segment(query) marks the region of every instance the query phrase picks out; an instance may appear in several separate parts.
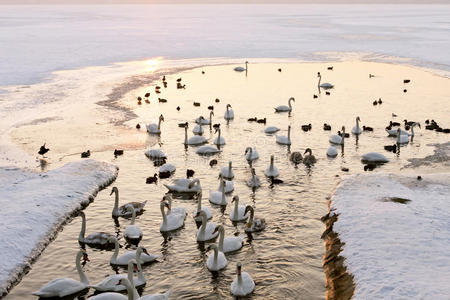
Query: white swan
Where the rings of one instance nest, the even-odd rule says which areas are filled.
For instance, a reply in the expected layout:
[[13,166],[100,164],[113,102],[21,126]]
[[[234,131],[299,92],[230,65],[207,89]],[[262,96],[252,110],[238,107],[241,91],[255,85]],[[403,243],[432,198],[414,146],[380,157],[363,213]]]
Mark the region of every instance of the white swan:
[[238,72],[242,72],[247,71],[248,65],[248,61],[246,61],[245,64],[246,67],[244,68],[240,66],[234,68],[234,71]]
[[[385,129],[389,136],[393,136],[396,137],[398,133],[398,129],[400,128],[394,129],[386,129],[388,128]],[[400,129],[401,136],[402,135],[410,135],[410,133],[402,129]]]
[[163,164],[159,169],[159,172],[162,173],[168,172],[173,173],[176,171],[176,167],[172,164],[168,163]]
[[239,196],[235,195],[232,200],[232,204],[234,202],[235,204],[233,209],[230,213],[230,217],[229,215],[230,220],[236,222],[240,221],[244,221],[248,218],[249,214],[245,212],[246,208],[244,205],[239,205]]
[[265,173],[265,175],[269,177],[273,176],[274,177],[278,177],[279,175],[278,167],[274,166],[274,155],[271,155],[271,159],[270,164],[266,169],[264,173]]
[[255,170],[253,167],[251,170],[251,177],[247,183],[248,186],[252,188],[256,188],[260,186],[261,185],[259,177],[255,175]]
[[278,144],[287,145],[291,145],[290,134],[291,130],[291,126],[289,124],[288,129],[288,135],[286,136],[278,136],[276,137],[276,141]]
[[289,98],[288,102],[288,106],[284,105],[281,105],[275,108],[274,108],[276,112],[291,112],[292,110],[291,100],[292,101],[296,102],[294,97],[290,97],[292,98]]
[[197,213],[196,218],[201,216],[202,223],[198,231],[197,232],[197,241],[201,242],[208,241],[209,241],[216,238],[218,234],[219,233],[215,232],[216,224],[212,222],[208,222],[208,219],[206,213],[202,210],[198,212]]
[[128,209],[128,211],[132,213],[132,216],[130,224],[126,228],[124,234],[125,239],[130,240],[138,240],[142,239],[143,234],[142,231],[138,225],[135,225],[135,222],[136,214],[133,207],[129,206]]
[[136,300],[168,300],[171,293],[171,288],[164,293],[162,294],[160,293],[148,295],[144,295]]
[[234,119],[234,112],[232,108],[231,110],[231,106],[232,105],[228,104],[227,103],[225,115],[224,116],[225,120],[230,120]]
[[249,164],[250,164],[255,160],[259,158],[259,156],[258,152],[257,152],[255,147],[252,149],[251,147],[247,147],[245,151],[246,158]]
[[96,300],[132,300],[139,299],[139,295],[136,290],[134,286],[127,278],[122,278],[124,279],[120,279],[118,283],[126,287],[127,292],[128,296],[123,295],[119,293],[113,292],[108,292],[99,294],[89,298],[89,299]]
[[338,135],[338,134],[330,136],[329,141],[330,143],[337,144],[341,145],[344,144],[345,134],[345,126],[343,126],[341,135]]
[[202,188],[199,179],[195,179],[191,180],[190,179],[182,178],[183,179],[178,179],[174,180],[173,185],[169,185],[165,184],[164,185],[170,192],[185,193],[198,193]]
[[160,226],[160,231],[162,232],[166,232],[173,231],[180,228],[184,226],[185,216],[177,214],[172,214],[166,215],[165,211],[165,207],[169,208],[169,204],[165,201],[160,202],[160,208],[163,219],[163,221]]
[[215,231],[219,231],[219,240],[218,247],[219,251],[223,252],[224,253],[234,252],[242,248],[243,244],[243,238],[239,236],[225,237],[225,233],[223,225],[220,225],[216,227]]
[[162,114],[161,114],[159,118],[158,124],[153,123],[151,124],[146,125],[147,131],[148,133],[155,134],[160,134],[161,132],[160,127],[161,129],[161,121],[164,121],[164,118]]
[[198,124],[193,128],[192,132],[196,135],[201,135],[205,132],[204,131],[202,127],[202,124]]
[[108,233],[102,232],[97,232],[93,233],[86,237],[85,238],[86,224],[86,218],[84,212],[80,211],[80,215],[82,219],[82,223],[81,230],[79,235],[79,239],[78,239],[81,244],[86,244],[92,247],[113,247],[114,245],[110,240],[111,237],[114,237],[114,235]]
[[186,125],[185,130],[185,137],[184,144],[187,145],[199,145],[207,143],[207,139],[203,136],[197,135],[195,135],[188,139],[187,135],[187,131],[188,127]]
[[225,190],[224,186],[226,186],[223,184],[220,191],[210,191],[209,201],[214,204],[219,205],[223,205],[223,206],[227,205],[227,200],[225,196]]
[[142,265],[153,262],[160,256],[158,255],[153,255],[148,253],[144,247],[139,247],[135,250],[128,251],[119,256],[118,257],[119,251],[119,244],[116,238],[112,238],[115,244],[114,252],[110,260],[110,264],[114,266],[127,266],[130,260],[134,259]]
[[248,295],[252,293],[255,287],[255,284],[252,278],[248,273],[240,271],[242,267],[240,262],[238,262],[237,265],[237,275],[235,279],[233,281],[231,285],[231,293],[235,296],[239,297]]
[[278,127],[272,126],[268,126],[270,127],[265,128],[264,132],[267,134],[272,134],[278,132],[280,129]]
[[177,214],[185,216],[187,215],[186,210],[185,208],[181,207],[172,207],[172,202],[173,200],[170,194],[168,194],[163,197],[163,201],[165,200],[167,201],[169,205],[169,209],[168,210],[167,215],[172,214]]
[[200,191],[197,195],[197,207],[193,212],[193,216],[195,221],[197,222],[201,222],[202,220],[202,219],[201,215],[197,215],[198,212],[202,211],[205,213],[208,220],[212,218],[212,214],[210,208],[205,206],[202,206],[202,191]]
[[212,110],[210,113],[210,119],[206,119],[202,116],[201,116],[196,119],[195,118],[195,123],[203,125],[211,125],[212,123],[212,117],[214,114],[214,113]]
[[234,173],[232,169],[232,163],[233,162],[229,161],[229,165],[221,169],[221,173],[224,179],[231,180],[234,178]]
[[219,175],[219,184],[218,191],[222,191],[222,185],[224,185],[224,190],[226,194],[231,193],[234,189],[234,182],[230,180],[227,180],[223,179],[223,176],[221,172]]
[[207,268],[211,271],[218,271],[226,267],[228,262],[224,254],[224,253],[219,251],[217,245],[213,244],[212,244],[208,246],[207,251],[209,251],[213,248],[213,252],[208,255],[207,262]]
[[384,156],[383,154],[375,152],[370,152],[363,155],[362,154],[361,160],[362,162],[377,163],[385,163],[389,162],[389,159]]
[[210,155],[215,154],[221,151],[215,147],[209,145],[205,145],[200,147],[196,150],[196,152],[197,154],[202,155]]
[[332,157],[336,157],[338,155],[338,151],[336,147],[332,146],[330,146],[327,151],[327,156]]
[[250,215],[247,223],[245,228],[245,232],[257,232],[261,231],[265,229],[266,225],[265,219],[261,218],[255,218],[254,215],[254,208],[248,205],[247,204],[245,212],[247,213],[249,210],[250,214]]
[[221,129],[219,128],[215,131],[218,132],[218,136],[214,139],[214,144],[217,145],[224,145],[226,144],[225,140],[223,136],[221,136]]
[[356,124],[352,129],[352,133],[356,135],[358,135],[362,133],[362,130],[360,126],[359,125],[360,120],[361,122],[359,115],[356,119]]
[[84,261],[89,261],[88,257],[85,251],[81,250],[77,253],[75,262],[80,281],[75,280],[70,278],[61,278],[55,279],[42,286],[39,291],[34,292],[31,294],[44,298],[59,297],[63,297],[75,294],[89,288],[89,283],[88,279],[83,271],[81,266],[80,261],[83,258]]
[[[127,274],[116,274],[110,275],[105,278],[99,283],[91,286],[98,292],[119,292],[127,290],[127,286],[120,284],[121,279],[126,279],[130,282],[132,282],[135,288],[140,288],[146,284],[146,279],[142,271],[142,266],[135,259],[131,259],[128,263]],[[138,273],[138,276],[133,276],[133,272],[135,269]]]
[[119,194],[118,189],[117,187],[113,187],[110,195],[111,195],[115,192],[115,198],[114,207],[112,212],[112,216],[115,217],[129,217],[133,214],[131,212],[126,209],[130,206],[134,208],[136,214],[140,214],[142,213],[147,202],[148,201],[138,202],[130,202],[119,207]]
[[158,149],[150,149],[145,152],[145,154],[146,156],[151,159],[163,159],[167,158],[167,157],[162,150]]
[[324,83],[320,84],[321,80],[321,75],[319,71],[318,74],[319,79],[318,86],[319,87],[325,89],[330,89],[334,87],[335,86],[330,83]]
[[399,128],[396,130],[398,131],[397,134],[397,144],[405,144],[409,143],[409,135],[405,135],[401,134],[401,129]]

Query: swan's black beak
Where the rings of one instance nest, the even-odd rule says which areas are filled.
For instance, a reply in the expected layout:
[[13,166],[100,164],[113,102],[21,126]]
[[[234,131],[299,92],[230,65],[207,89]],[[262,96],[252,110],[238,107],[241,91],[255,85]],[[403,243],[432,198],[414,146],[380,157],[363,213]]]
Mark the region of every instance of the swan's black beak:
[[144,253],[149,256],[150,256],[150,255],[146,249],[144,248],[142,248],[143,252]]
[[218,230],[218,228],[220,227],[216,226],[213,232],[214,235]]

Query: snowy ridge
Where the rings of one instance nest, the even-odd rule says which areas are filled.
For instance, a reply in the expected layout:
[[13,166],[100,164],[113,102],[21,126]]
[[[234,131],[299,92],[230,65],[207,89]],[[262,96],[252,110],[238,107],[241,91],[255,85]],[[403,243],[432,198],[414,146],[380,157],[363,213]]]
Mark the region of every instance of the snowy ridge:
[[[331,214],[339,215],[334,227],[344,245],[341,254],[345,259],[345,263],[349,272],[353,275],[356,287],[353,299],[448,299],[450,292],[450,250],[450,173],[427,175],[420,181],[415,177],[402,177],[394,175],[356,175],[345,178],[338,187],[331,200]],[[388,201],[392,197],[404,198],[412,201],[404,203]]]
[[2,208],[0,212],[0,297],[5,294],[12,285],[20,279],[20,275],[41,252],[56,233],[56,229],[66,221],[73,212],[88,204],[99,190],[111,183],[117,176],[119,168],[110,164],[93,160],[85,160],[77,162],[69,163],[60,168],[43,173],[34,173],[23,169],[13,168],[0,168],[0,204]]

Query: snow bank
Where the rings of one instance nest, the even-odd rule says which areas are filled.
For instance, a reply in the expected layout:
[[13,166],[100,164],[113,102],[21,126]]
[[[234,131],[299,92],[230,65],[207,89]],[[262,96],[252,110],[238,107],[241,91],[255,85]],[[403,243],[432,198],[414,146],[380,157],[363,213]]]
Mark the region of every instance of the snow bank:
[[[348,177],[342,181],[331,200],[331,213],[339,215],[334,227],[344,245],[341,255],[346,258],[345,263],[349,272],[353,274],[356,287],[353,299],[448,299],[450,292],[450,221],[450,173],[421,176],[425,178],[420,181],[415,177],[401,177],[393,175],[357,175]],[[411,200],[406,202],[400,199],[391,200],[392,196]]]
[[1,232],[0,239],[0,297],[5,294],[12,284],[19,280],[22,273],[41,252],[56,233],[56,229],[66,221],[73,212],[88,204],[100,189],[111,183],[117,177],[118,168],[113,165],[93,160],[85,160],[77,162],[70,163],[58,169],[39,174],[16,168],[0,168],[0,228]]

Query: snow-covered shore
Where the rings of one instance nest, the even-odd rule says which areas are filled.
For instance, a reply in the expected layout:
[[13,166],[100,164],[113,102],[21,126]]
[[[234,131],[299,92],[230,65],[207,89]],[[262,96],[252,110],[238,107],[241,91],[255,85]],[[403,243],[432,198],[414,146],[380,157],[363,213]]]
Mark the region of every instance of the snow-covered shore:
[[1,206],[0,215],[0,297],[5,294],[12,284],[19,280],[23,271],[30,267],[31,262],[39,255],[56,233],[58,228],[68,219],[73,212],[88,204],[99,190],[111,183],[117,176],[119,168],[110,164],[93,160],[84,160],[67,164],[60,168],[43,173],[36,173],[16,168],[0,168],[0,202]]
[[349,176],[342,181],[331,199],[329,216],[338,215],[333,227],[343,244],[343,251],[339,254],[344,257],[347,271],[354,276],[355,288],[353,299],[448,299],[450,292],[450,250],[450,173],[425,175],[421,181],[414,176],[406,177],[382,174]]

